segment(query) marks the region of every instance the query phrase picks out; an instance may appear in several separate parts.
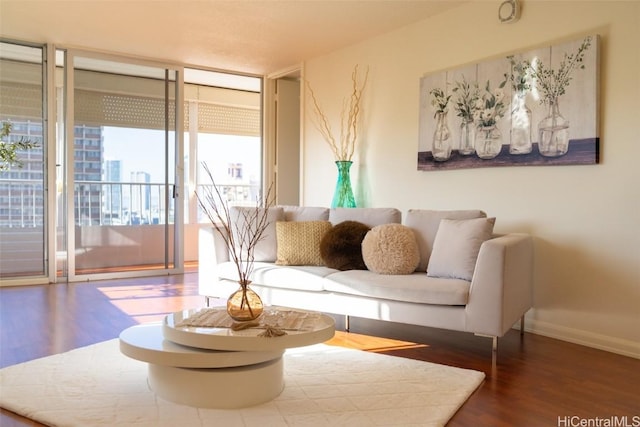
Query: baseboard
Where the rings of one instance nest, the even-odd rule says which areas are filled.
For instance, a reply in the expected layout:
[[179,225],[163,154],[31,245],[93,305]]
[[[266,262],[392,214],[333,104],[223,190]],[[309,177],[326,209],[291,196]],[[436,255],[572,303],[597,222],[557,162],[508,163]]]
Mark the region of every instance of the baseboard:
[[544,336],[594,348],[626,356],[638,359],[640,359],[640,343],[608,336],[587,331],[561,326],[537,320],[531,320],[527,319],[525,323],[525,331]]

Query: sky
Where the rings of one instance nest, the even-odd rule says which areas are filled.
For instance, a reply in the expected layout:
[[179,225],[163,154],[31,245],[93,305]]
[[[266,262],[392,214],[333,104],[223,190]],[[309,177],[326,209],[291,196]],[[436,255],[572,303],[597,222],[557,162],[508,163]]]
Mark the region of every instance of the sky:
[[[121,160],[122,181],[129,182],[131,172],[143,171],[150,174],[152,183],[163,183],[165,162],[164,137],[164,131],[156,130],[110,127],[103,127],[104,160]],[[223,182],[227,175],[227,167],[229,163],[239,163],[243,164],[244,179],[259,178],[261,174],[261,165],[260,137],[254,137],[211,134],[199,134],[198,162],[206,162],[212,171],[217,182]]]

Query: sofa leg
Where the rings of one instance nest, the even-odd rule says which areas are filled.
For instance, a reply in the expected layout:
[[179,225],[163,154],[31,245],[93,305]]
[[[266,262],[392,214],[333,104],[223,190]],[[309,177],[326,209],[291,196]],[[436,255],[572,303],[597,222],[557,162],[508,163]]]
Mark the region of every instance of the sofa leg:
[[498,336],[491,336],[493,335],[475,333],[474,335],[492,339],[492,351],[494,360],[497,353],[498,343]]
[[348,332],[349,332],[350,328],[350,320],[349,315],[345,315],[345,331]]
[[497,367],[497,347],[498,337],[493,335],[492,340],[492,374],[494,374],[498,371],[496,371]]

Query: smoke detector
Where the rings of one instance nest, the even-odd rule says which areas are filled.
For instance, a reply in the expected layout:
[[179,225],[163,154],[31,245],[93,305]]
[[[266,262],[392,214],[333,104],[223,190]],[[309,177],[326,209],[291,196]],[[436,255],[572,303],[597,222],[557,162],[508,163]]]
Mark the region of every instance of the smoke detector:
[[520,16],[520,8],[518,0],[506,0],[500,4],[498,12],[498,16],[501,23],[510,23],[514,22],[518,20]]

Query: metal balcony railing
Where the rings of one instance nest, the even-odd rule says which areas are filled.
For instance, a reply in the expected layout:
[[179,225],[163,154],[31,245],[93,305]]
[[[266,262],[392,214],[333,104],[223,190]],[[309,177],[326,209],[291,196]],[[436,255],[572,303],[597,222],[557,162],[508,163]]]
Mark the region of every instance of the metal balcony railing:
[[75,181],[74,186],[74,199],[75,221],[76,225],[84,226],[91,225],[136,225],[173,223],[174,217],[174,204],[171,192],[167,196],[166,191],[172,191],[172,185],[156,183],[122,182],[102,181]]
[[[137,225],[173,223],[175,218],[175,200],[173,196],[173,185],[159,183],[120,182],[108,181],[75,181],[74,186],[74,200],[75,224],[79,226],[98,225]],[[18,228],[43,227],[45,220],[45,206],[46,200],[42,180],[8,180],[0,179],[0,227]],[[260,186],[248,184],[226,184],[218,186],[229,205],[242,206],[254,206],[260,192]],[[197,219],[199,223],[209,221],[197,205],[198,214]],[[197,185],[196,190],[203,194],[212,184]],[[62,202],[59,194],[58,203]],[[185,194],[189,194],[188,188]]]

